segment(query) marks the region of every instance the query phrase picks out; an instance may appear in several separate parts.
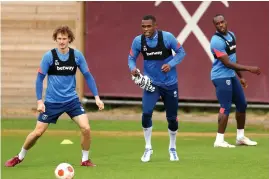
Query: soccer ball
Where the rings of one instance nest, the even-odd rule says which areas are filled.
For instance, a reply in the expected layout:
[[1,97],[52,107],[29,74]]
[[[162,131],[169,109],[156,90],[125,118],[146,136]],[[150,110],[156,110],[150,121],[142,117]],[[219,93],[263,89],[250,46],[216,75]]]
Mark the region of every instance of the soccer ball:
[[66,163],[62,163],[58,165],[55,170],[55,175],[57,179],[72,179],[74,176],[74,169],[70,164]]

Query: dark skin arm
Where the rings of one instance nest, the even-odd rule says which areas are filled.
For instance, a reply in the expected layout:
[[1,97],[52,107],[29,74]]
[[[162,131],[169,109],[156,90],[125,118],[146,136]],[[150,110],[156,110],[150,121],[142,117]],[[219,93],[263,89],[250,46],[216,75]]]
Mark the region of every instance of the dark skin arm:
[[168,64],[164,64],[164,66],[163,64],[161,68],[162,72],[166,72],[165,73],[170,71],[171,69],[170,65]]
[[248,86],[247,82],[243,77],[241,72],[240,71],[236,71],[237,74],[240,80],[240,82],[243,88],[247,88]]
[[[166,72],[165,73],[170,71],[171,69],[170,65],[168,64],[164,64],[164,66],[163,64],[161,68],[162,72]],[[138,73],[137,68],[134,68],[131,72],[132,75],[135,76],[139,75],[139,71]]]
[[[247,81],[244,79],[242,74],[241,71],[236,71],[237,74],[240,80],[240,82],[243,88],[247,88],[248,86]],[[237,62],[238,64],[238,61]]]
[[[227,67],[233,69],[236,71],[248,71],[255,74],[259,75],[261,72],[259,67],[253,66],[249,66],[243,65],[236,63],[230,61],[228,55],[224,55],[220,57],[217,58]],[[240,75],[239,77],[243,75],[240,72],[239,76]]]
[[[165,73],[170,71],[171,69],[171,68],[169,64],[164,64],[161,68],[162,72],[166,72]],[[131,72],[132,75],[134,76],[138,76],[139,75],[139,71],[138,73],[137,68],[134,68]]]
[[247,88],[247,86],[248,86],[246,81],[243,77],[240,71],[248,71],[255,74],[259,75],[261,72],[259,67],[253,66],[247,66],[236,63],[234,63],[230,61],[228,56],[226,55],[224,55],[218,58],[226,67],[227,67],[235,70],[237,74],[240,79],[240,82],[243,87],[243,88]]
[[132,75],[134,76],[138,76],[139,75],[139,71],[138,73],[137,68],[134,68],[131,72]]

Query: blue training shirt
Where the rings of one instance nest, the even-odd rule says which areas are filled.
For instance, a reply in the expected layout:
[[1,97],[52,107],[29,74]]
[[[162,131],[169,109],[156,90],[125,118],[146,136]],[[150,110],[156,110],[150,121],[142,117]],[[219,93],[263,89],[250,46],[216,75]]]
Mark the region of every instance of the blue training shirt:
[[[63,76],[57,75],[48,75],[47,84],[46,94],[45,97],[45,101],[55,103],[61,103],[65,102],[70,101],[78,97],[76,90],[76,76],[74,75]],[[87,63],[84,56],[83,55],[79,50],[74,49],[75,61],[78,67],[84,76],[89,76],[89,71]],[[46,76],[50,67],[53,63],[53,58],[52,54],[50,49],[50,51],[46,52],[43,57],[38,72]],[[69,51],[65,54],[61,54],[57,48],[56,47],[56,51],[58,56],[61,61],[67,61],[69,57]],[[97,89],[94,80],[90,74],[89,80],[90,79],[94,81],[90,82],[94,84],[92,86],[93,90],[92,91],[95,97],[97,94]]]
[[[184,49],[177,40],[171,32],[162,31],[164,44],[167,49],[171,49],[175,52],[175,56],[171,56],[165,59],[161,60],[148,60],[144,59],[144,74],[148,76],[152,81],[152,83],[158,86],[165,87],[173,85],[177,83],[178,82],[176,69],[176,65],[180,63],[182,61],[186,54]],[[130,70],[133,70],[136,66],[136,61],[138,56],[141,51],[141,36],[143,35],[138,35],[140,36],[135,37],[133,41],[132,45],[128,58],[128,65]],[[146,36],[146,42],[148,46],[152,48],[156,47],[156,46],[158,42],[158,33],[156,30],[152,38],[147,38]],[[169,64],[171,68],[171,70],[170,71],[166,73],[161,71],[161,68],[163,64]]]
[[[225,66],[220,60],[215,58],[213,62],[212,68],[211,71],[211,80],[218,79],[218,78],[235,77],[235,71],[232,69]],[[211,49],[212,54],[214,54],[218,57],[220,57],[227,54],[225,50],[226,48],[226,44],[224,40],[220,37],[216,35],[213,35],[213,36],[210,43]],[[236,53],[234,53],[230,55],[229,56],[230,61],[236,63]],[[232,36],[228,33],[226,34],[228,35],[223,35],[224,38],[229,41],[229,42],[233,40]],[[234,33],[229,31],[234,37],[235,39],[235,37]]]

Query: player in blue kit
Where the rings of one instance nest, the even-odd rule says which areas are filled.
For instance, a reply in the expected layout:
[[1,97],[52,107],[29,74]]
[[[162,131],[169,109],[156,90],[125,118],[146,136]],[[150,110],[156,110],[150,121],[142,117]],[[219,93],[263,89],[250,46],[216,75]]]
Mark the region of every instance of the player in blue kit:
[[[247,103],[244,94],[242,86],[246,89],[247,84],[240,71],[248,71],[255,74],[259,75],[261,73],[259,67],[242,65],[238,63],[236,55],[236,38],[233,32],[227,30],[227,22],[223,15],[217,14],[213,19],[213,23],[217,31],[213,36],[211,40],[211,51],[215,58],[213,64],[211,72],[211,79],[216,89],[216,95],[218,100],[220,104],[220,109],[218,119],[218,130],[215,142],[214,143],[214,147],[234,148],[235,146],[228,143],[224,140],[224,136],[232,103],[236,104],[236,112],[237,130],[236,145],[244,145],[253,146],[257,145],[257,142],[251,140],[244,135],[244,131],[246,118],[246,113]],[[239,79],[236,77],[236,73]]]
[[[133,41],[129,56],[128,57],[128,65],[134,80],[136,84],[141,85],[141,83],[136,81],[141,74],[136,66],[136,61],[139,54],[141,52],[144,58],[144,75],[148,78],[141,81],[150,79],[149,84],[144,85],[142,84],[144,90],[143,94],[142,103],[143,112],[142,117],[142,125],[144,133],[145,143],[145,151],[141,158],[142,162],[149,162],[153,152],[151,143],[152,127],[152,114],[157,101],[161,97],[164,103],[168,125],[168,130],[170,138],[169,151],[171,161],[179,161],[176,150],[176,136],[178,128],[178,120],[177,116],[178,104],[178,84],[176,66],[178,64],[182,61],[185,56],[185,52],[183,48],[174,36],[174,35],[169,32],[157,30],[156,18],[151,15],[143,16],[142,23],[142,30],[143,34],[136,37]],[[172,55],[172,49],[175,53],[175,56]]]
[[[5,164],[6,167],[13,167],[22,162],[28,150],[31,148],[47,129],[50,123],[56,123],[58,119],[63,113],[67,113],[72,119],[81,129],[81,137],[82,157],[81,166],[95,166],[89,158],[90,140],[91,140],[90,131],[90,127],[87,116],[79,100],[76,90],[76,78],[75,78],[77,67],[80,69],[86,80],[87,84],[94,96],[96,101],[96,104],[100,110],[104,109],[104,104],[99,97],[95,81],[89,70],[85,59],[82,53],[75,49],[70,48],[69,44],[73,42],[75,38],[73,33],[68,26],[61,26],[56,28],[53,34],[53,38],[56,42],[58,47],[46,52],[43,57],[38,71],[36,83],[37,109],[40,113],[35,129],[28,135],[19,154],[9,160]],[[43,81],[46,75],[48,75],[47,89],[44,103],[42,99]]]

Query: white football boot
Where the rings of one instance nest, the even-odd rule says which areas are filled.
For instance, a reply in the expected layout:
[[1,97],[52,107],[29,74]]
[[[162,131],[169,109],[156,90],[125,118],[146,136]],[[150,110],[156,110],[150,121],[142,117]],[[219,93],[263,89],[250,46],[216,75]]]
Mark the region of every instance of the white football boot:
[[223,141],[221,142],[216,142],[214,143],[214,147],[215,147],[218,148],[216,147],[227,148],[235,148],[235,145],[232,145],[226,142],[227,141]]
[[241,145],[252,146],[256,146],[257,144],[257,142],[256,141],[252,141],[248,138],[244,136],[245,137],[239,138],[241,139],[236,139],[236,145]]
[[170,161],[178,161],[179,159],[175,148],[170,148],[169,151],[170,157]]
[[141,161],[144,162],[149,162],[152,154],[153,154],[153,150],[148,148],[146,148],[143,155],[142,154]]

